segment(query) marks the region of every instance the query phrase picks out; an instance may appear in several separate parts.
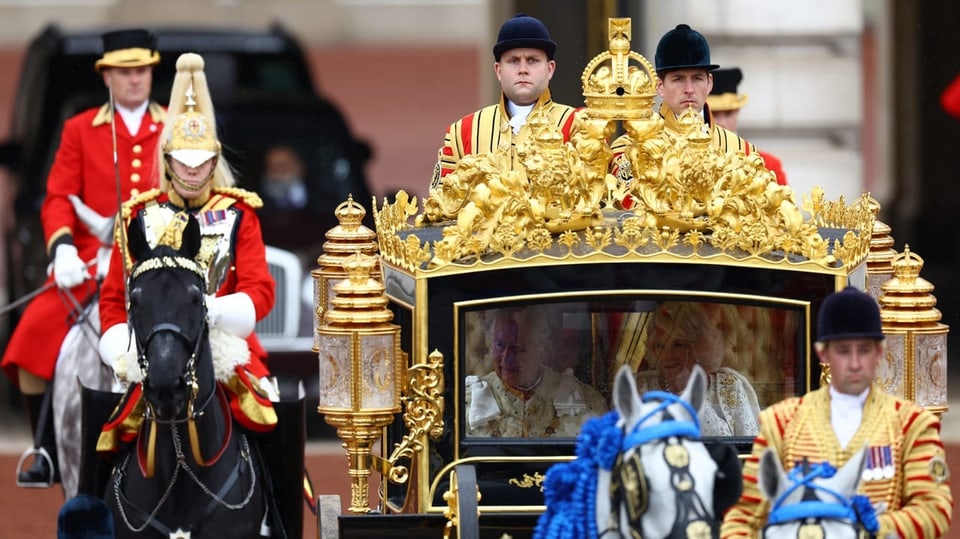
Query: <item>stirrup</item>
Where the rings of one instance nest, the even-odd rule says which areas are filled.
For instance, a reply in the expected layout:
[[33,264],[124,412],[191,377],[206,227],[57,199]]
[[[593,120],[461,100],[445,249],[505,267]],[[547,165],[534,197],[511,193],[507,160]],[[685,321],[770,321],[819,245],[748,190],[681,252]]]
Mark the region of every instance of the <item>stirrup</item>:
[[[48,451],[43,447],[28,447],[18,460],[16,471],[16,484],[18,487],[31,488],[48,488],[53,485],[55,476],[55,468],[51,457]],[[24,482],[20,480],[21,473],[24,473],[24,464],[31,455],[37,459],[41,459],[46,462],[50,471],[48,480],[40,482]]]

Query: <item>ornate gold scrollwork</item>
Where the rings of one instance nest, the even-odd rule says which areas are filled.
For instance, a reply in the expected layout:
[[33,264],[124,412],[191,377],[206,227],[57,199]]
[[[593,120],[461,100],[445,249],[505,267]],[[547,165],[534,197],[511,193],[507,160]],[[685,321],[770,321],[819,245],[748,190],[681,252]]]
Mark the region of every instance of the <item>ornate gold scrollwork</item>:
[[409,394],[404,395],[405,405],[403,419],[408,432],[396,445],[390,457],[386,459],[387,469],[386,477],[395,484],[404,484],[408,479],[409,467],[396,465],[397,461],[402,458],[411,458],[417,453],[423,450],[422,436],[426,434],[436,441],[442,435],[444,428],[443,416],[444,398],[443,355],[437,349],[428,355],[428,363],[411,366],[408,371]]
[[545,475],[538,472],[536,472],[532,475],[525,473],[520,479],[512,478],[508,480],[509,484],[522,488],[530,488],[537,487],[543,493],[543,483],[545,479]]

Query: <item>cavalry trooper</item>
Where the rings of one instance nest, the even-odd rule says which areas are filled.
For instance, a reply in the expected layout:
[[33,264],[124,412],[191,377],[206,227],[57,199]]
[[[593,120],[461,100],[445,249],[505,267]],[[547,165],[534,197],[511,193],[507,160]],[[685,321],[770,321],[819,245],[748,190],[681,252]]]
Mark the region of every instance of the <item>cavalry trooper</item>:
[[[302,445],[298,456],[296,440],[303,440],[302,400],[282,402],[265,363],[266,353],[254,332],[255,324],[269,314],[275,302],[275,283],[269,272],[257,211],[263,205],[257,194],[233,186],[237,183],[223,154],[216,130],[214,109],[201,56],[187,52],[178,58],[166,125],[156,150],[160,187],[129,200],[123,207],[110,269],[103,286],[100,307],[104,331],[99,344],[100,357],[124,384],[140,382],[135,343],[127,319],[124,277],[135,264],[124,242],[126,227],[140,227],[150,247],[179,238],[191,214],[200,224],[202,242],[196,260],[206,272],[206,301],[209,335],[218,381],[227,394],[236,424],[256,434],[274,485],[273,493],[289,536],[299,536],[296,530],[302,530],[302,490],[305,486]],[[113,417],[109,425],[118,425],[116,433],[106,426],[96,447],[102,453],[121,451],[136,434],[136,422]],[[237,350],[237,342],[249,352],[243,358],[221,352]],[[124,405],[134,392],[128,391],[117,411],[131,409]],[[283,420],[299,410],[299,420]]]
[[160,60],[155,37],[144,29],[131,29],[107,33],[102,36],[104,54],[94,65],[109,90],[110,101],[102,106],[81,112],[64,123],[58,148],[47,181],[41,216],[47,251],[51,261],[45,289],[30,302],[11,337],[1,363],[5,373],[19,388],[24,398],[34,436],[37,456],[29,469],[18,471],[17,483],[22,486],[48,486],[58,478],[50,385],[62,342],[78,316],[77,308],[85,306],[97,295],[99,280],[107,270],[107,264],[96,264],[97,253],[111,238],[109,223],[100,230],[90,230],[80,218],[84,211],[110,217],[118,212],[118,199],[126,200],[157,185],[154,153],[163,125],[164,109],[149,99],[153,68]]

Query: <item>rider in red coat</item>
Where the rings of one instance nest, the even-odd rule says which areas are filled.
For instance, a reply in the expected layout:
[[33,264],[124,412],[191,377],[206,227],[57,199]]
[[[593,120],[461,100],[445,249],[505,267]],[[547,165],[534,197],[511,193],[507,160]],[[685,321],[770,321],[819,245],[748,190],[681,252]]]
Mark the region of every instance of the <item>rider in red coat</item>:
[[[149,99],[153,66],[159,62],[154,36],[145,30],[125,30],[103,34],[104,56],[94,64],[110,91],[116,114],[111,111],[111,102],[82,112],[65,122],[56,156],[47,180],[46,196],[40,213],[52,271],[45,285],[50,287],[31,301],[11,337],[2,360],[3,370],[18,386],[23,394],[35,437],[41,424],[42,439],[36,441],[50,456],[55,469],[56,455],[52,413],[41,416],[45,394],[53,375],[61,344],[75,320],[77,306],[68,300],[71,295],[81,306],[93,298],[97,290],[97,280],[107,269],[95,266],[98,250],[109,242],[111,230],[108,217],[116,214],[118,208],[117,175],[114,165],[114,149],[117,157],[120,196],[123,200],[157,186],[154,151],[162,129],[163,109]],[[17,481],[23,485],[44,486],[53,481],[56,474],[47,461],[37,458],[31,468],[20,473]],[[80,221],[88,208],[99,215],[100,229]]]

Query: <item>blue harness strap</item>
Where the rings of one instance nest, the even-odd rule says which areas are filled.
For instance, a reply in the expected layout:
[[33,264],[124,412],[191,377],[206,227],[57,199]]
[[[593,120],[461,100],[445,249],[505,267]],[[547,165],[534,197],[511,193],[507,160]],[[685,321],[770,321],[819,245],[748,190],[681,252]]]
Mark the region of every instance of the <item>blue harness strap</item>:
[[[845,520],[861,527],[873,534],[879,532],[875,511],[866,496],[858,495],[848,498],[829,488],[815,483],[816,478],[831,478],[837,470],[827,462],[816,464],[801,464],[787,474],[792,483],[774,502],[768,517],[768,526],[806,519]],[[787,497],[800,488],[826,493],[833,498],[833,502],[818,500],[805,500],[794,504],[784,505]]]

